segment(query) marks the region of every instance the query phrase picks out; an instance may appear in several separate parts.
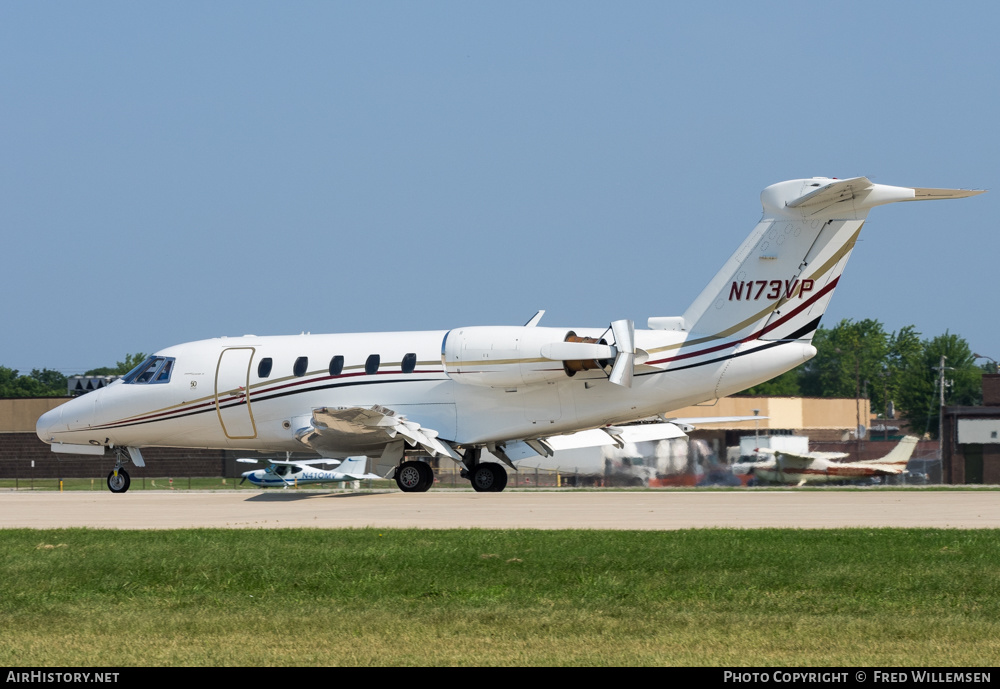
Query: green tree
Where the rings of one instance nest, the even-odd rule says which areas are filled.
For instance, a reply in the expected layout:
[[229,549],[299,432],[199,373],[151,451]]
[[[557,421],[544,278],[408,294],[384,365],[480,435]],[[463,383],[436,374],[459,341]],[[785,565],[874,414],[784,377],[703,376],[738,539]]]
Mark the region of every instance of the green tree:
[[147,358],[147,354],[139,352],[126,355],[124,361],[117,361],[115,367],[102,367],[89,370],[83,375],[92,376],[119,375],[126,374]]
[[888,403],[898,404],[904,371],[913,366],[922,358],[924,345],[920,339],[920,334],[913,325],[908,325],[887,337],[887,350],[882,369],[877,375],[877,380],[871,380],[873,396],[871,407],[873,413],[885,416],[888,414]]
[[798,367],[775,378],[750,388],[741,394],[770,396],[779,397],[796,397],[802,395],[800,383],[801,367]]
[[877,382],[883,377],[891,340],[880,321],[869,319],[858,321],[844,319],[831,329],[819,328],[812,342],[817,349],[817,355],[802,367],[799,381],[804,395],[820,397],[862,397],[867,395],[873,398],[873,408],[884,406],[883,393]]
[[30,375],[31,378],[39,382],[42,386],[58,396],[66,395],[67,391],[67,376],[57,371],[45,368],[41,370],[33,369]]
[[982,368],[976,365],[971,349],[966,341],[960,336],[947,332],[943,335],[923,341],[919,356],[912,356],[900,373],[897,392],[901,413],[917,434],[929,433],[937,438],[940,407],[939,370],[941,355],[945,356],[945,405],[973,405],[981,403]]
[[47,370],[41,371],[34,370],[31,375],[22,375],[16,370],[0,366],[0,398],[22,398],[63,396],[67,394],[65,378],[63,376],[61,386],[50,387],[49,383],[54,380],[58,382],[59,373]]

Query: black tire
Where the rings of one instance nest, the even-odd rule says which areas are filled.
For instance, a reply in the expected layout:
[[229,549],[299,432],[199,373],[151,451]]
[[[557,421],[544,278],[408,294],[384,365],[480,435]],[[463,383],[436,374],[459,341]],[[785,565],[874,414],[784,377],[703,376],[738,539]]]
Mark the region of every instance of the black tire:
[[479,464],[473,471],[470,477],[473,489],[477,492],[501,492],[506,485],[507,477],[505,470],[499,465],[495,463],[490,462]]
[[435,478],[433,468],[428,463],[419,461],[415,464],[417,464],[423,475],[423,482],[420,488],[418,488],[418,492],[426,492],[431,486],[432,488]]
[[495,463],[491,465],[494,471],[495,481],[493,492],[502,492],[506,487],[508,480],[508,475],[503,466]]
[[433,482],[433,471],[430,466],[423,462],[417,461],[408,461],[402,463],[397,469],[395,473],[395,479],[398,487],[404,492],[424,492],[428,490]]
[[123,469],[118,469],[116,478],[115,471],[110,472],[107,478],[107,485],[110,491],[114,493],[124,493],[130,488],[130,478],[128,473]]

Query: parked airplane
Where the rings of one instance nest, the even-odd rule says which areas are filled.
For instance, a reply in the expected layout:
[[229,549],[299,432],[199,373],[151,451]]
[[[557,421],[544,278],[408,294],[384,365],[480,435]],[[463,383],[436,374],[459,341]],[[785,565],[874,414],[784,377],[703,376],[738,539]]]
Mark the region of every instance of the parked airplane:
[[757,448],[758,453],[770,455],[770,458],[750,465],[750,470],[757,478],[773,483],[794,484],[799,486],[809,483],[854,480],[903,474],[919,439],[912,436],[905,436],[890,453],[880,459],[850,462],[836,461],[848,457],[848,453],[824,452],[812,452],[801,454],[767,448]]
[[[303,461],[281,460],[262,460],[270,462],[267,468],[248,471],[242,474],[241,484],[247,480],[262,487],[283,486],[313,483],[323,483],[382,478],[376,474],[366,472],[367,457],[351,457],[342,461],[334,460],[307,460]],[[250,458],[241,458],[236,460],[240,463],[257,464],[259,460]],[[334,470],[319,469],[316,465],[329,465],[331,464],[340,465]]]
[[462,327],[446,331],[221,338],[173,346],[157,352],[120,380],[44,413],[37,422],[36,434],[56,452],[99,455],[112,448],[117,458],[107,484],[120,493],[127,460],[144,467],[141,448],[155,446],[211,448],[281,452],[310,450],[325,458],[368,455],[380,466],[395,467],[396,484],[404,491],[425,491],[433,482],[433,468],[422,458],[447,457],[459,463],[476,491],[500,491],[508,474],[499,463],[480,461],[483,448],[511,467],[520,459],[566,448],[626,443],[675,436],[677,426],[615,426],[738,392],[791,369],[816,355],[811,341],[871,208],[893,202],[968,197],[981,191],[890,187],[861,177],[844,180],[817,178],[780,182],[762,191],[763,218],[682,316],[649,318],[646,330],[636,330],[631,320],[618,320],[603,328],[538,327],[541,311],[524,326]]

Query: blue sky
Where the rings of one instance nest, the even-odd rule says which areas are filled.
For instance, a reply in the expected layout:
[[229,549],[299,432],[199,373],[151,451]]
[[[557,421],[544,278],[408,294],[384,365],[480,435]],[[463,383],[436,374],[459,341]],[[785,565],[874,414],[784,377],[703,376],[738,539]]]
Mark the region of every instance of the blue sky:
[[884,184],[991,189],[992,193],[966,200],[897,205],[873,210],[823,324],[873,317],[893,331],[911,323],[927,338],[949,331],[965,336],[973,350],[1000,360],[996,305],[1000,68],[996,3],[867,2],[845,3],[505,2],[57,2],[0,4],[0,221],[7,250],[0,275],[0,364],[23,371],[46,367],[74,373],[178,343],[223,335],[435,329],[484,324],[522,324],[539,308],[548,310],[542,325],[601,326],[614,319],[680,315],[760,218],[759,192],[770,183],[799,177],[864,175]]

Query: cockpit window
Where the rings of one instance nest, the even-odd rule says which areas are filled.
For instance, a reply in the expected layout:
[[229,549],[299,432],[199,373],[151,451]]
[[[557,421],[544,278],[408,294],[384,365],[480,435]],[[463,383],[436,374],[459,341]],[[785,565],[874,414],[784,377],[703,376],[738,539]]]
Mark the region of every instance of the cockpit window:
[[167,382],[169,381],[173,363],[173,360],[166,360],[156,376],[154,382],[161,383]]
[[123,377],[123,382],[127,384],[156,384],[169,383],[175,359],[171,357],[163,357],[151,356]]

